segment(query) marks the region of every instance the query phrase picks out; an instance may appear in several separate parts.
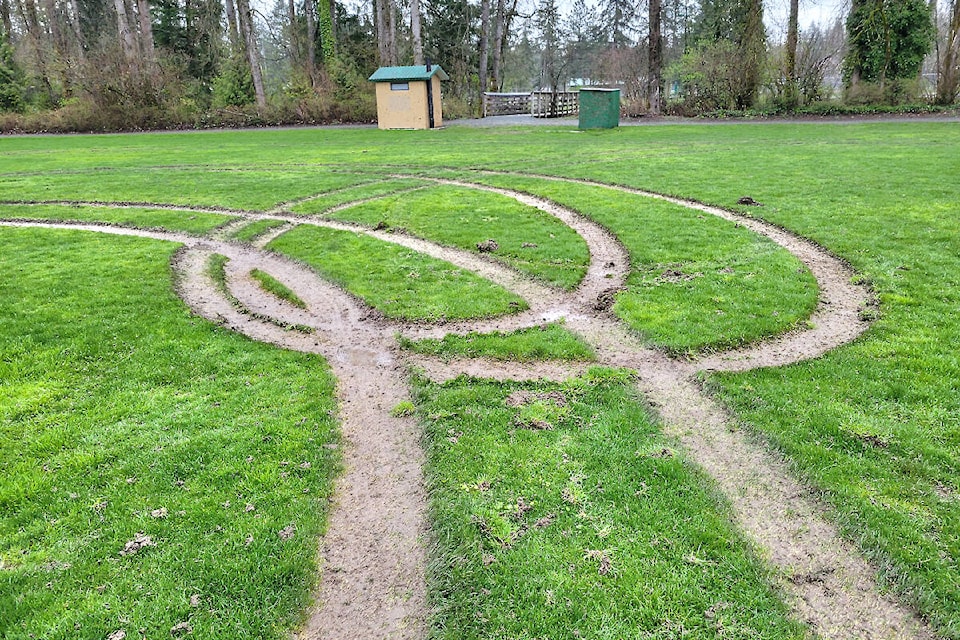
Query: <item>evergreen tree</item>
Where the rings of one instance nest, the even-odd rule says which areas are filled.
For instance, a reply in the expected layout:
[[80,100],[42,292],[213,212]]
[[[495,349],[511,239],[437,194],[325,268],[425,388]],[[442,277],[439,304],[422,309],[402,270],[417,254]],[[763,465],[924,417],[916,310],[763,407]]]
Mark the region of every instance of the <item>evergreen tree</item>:
[[727,50],[731,44],[735,52],[737,64],[729,80],[731,106],[740,109],[753,107],[762,79],[761,75],[766,51],[766,37],[763,22],[763,6],[761,0],[701,0],[701,10],[693,29],[699,51],[708,57],[712,57],[714,45],[721,45],[721,49]]
[[24,109],[25,81],[25,75],[14,59],[13,50],[8,42],[6,34],[0,31],[0,112],[20,112]]
[[854,0],[846,25],[849,45],[848,53],[844,62],[844,71],[848,86],[853,86],[862,81],[876,83],[883,87],[887,81],[914,78],[918,76],[924,58],[931,49],[935,36],[930,7],[925,0]]

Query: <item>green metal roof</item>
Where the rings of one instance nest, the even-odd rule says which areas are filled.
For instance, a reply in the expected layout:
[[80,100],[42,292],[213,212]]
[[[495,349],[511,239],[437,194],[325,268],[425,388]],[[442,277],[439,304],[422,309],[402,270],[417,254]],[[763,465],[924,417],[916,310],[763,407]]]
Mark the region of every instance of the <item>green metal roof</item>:
[[432,65],[429,72],[425,65],[412,66],[381,67],[369,77],[369,80],[375,82],[402,82],[414,80],[427,80],[435,75],[442,80],[449,80],[449,77],[439,65]]

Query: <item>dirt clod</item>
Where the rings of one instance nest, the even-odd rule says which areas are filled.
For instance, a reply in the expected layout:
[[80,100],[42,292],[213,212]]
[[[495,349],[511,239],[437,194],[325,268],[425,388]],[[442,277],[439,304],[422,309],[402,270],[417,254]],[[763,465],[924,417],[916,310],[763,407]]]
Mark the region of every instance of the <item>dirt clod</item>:
[[585,559],[597,561],[598,563],[598,574],[602,576],[610,573],[612,566],[612,561],[607,550],[591,550],[589,549],[584,552]]
[[478,251],[482,253],[491,253],[496,251],[499,249],[499,245],[495,239],[489,239],[484,241],[479,242],[476,246]]
[[138,532],[133,539],[125,543],[124,547],[120,552],[120,556],[131,556],[136,554],[143,549],[147,547],[153,547],[157,544],[153,541],[152,537],[142,532]]
[[605,311],[612,307],[615,301],[615,297],[619,292],[623,291],[623,287],[612,287],[602,291],[597,297],[596,301],[593,305],[593,309],[597,311]]

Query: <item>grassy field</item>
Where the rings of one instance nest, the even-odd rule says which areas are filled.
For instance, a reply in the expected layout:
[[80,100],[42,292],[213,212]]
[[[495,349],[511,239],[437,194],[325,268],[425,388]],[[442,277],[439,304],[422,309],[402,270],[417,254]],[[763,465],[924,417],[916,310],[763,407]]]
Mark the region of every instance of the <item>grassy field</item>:
[[[650,342],[680,354],[749,342],[802,323],[817,296],[809,275],[786,254],[732,225],[622,194],[518,177],[478,176],[476,169],[548,174],[622,184],[737,209],[736,199],[748,195],[766,205],[750,212],[810,238],[851,263],[873,287],[879,299],[879,320],[864,337],[815,361],[779,369],[710,377],[707,384],[747,428],[785,455],[799,476],[822,496],[844,531],[881,570],[884,583],[921,611],[945,638],[960,638],[960,366],[955,347],[960,341],[960,130],[955,123],[787,124],[643,127],[588,133],[552,128],[405,132],[305,130],[0,139],[0,200],[121,200],[262,209],[309,197],[298,210],[310,214],[347,201],[351,193],[372,198],[420,183],[371,187],[395,174],[470,177],[545,195],[584,212],[617,233],[630,252],[633,272],[615,311]],[[330,402],[329,380],[321,363],[254,345],[190,319],[171,297],[164,245],[109,239],[75,241],[78,266],[104,255],[103,268],[73,268],[70,283],[35,276],[35,270],[51,274],[65,236],[37,231],[3,231],[4,291],[0,301],[3,503],[0,507],[0,619],[24,639],[30,626],[88,623],[101,638],[123,616],[170,626],[192,612],[231,638],[250,627],[268,637],[293,619],[306,596],[330,462],[322,446],[308,478],[311,522],[297,521],[296,554],[268,533],[290,524],[294,499],[276,502],[255,538],[271,544],[251,559],[216,537],[242,530],[243,516],[216,505],[246,503],[212,481],[195,503],[175,503],[178,467],[162,460],[145,472],[146,451],[169,444],[167,400],[217,376],[208,393],[233,398],[193,408],[190,446],[218,448],[217,438],[237,438],[238,453],[263,459],[265,443],[238,437],[252,415],[293,441],[304,436],[289,412],[321,416]],[[559,562],[576,565],[569,577],[545,573],[525,544],[568,529],[570,524],[539,529],[483,567],[491,530],[523,524],[503,516],[521,495],[539,518],[559,507],[554,490],[564,478],[544,476],[543,488],[505,477],[493,495],[466,492],[459,486],[499,477],[481,464],[543,469],[575,447],[581,466],[606,461],[589,439],[615,431],[626,448],[661,441],[621,384],[609,380],[581,396],[550,433],[517,430],[513,437],[539,438],[545,444],[510,451],[482,436],[486,428],[506,438],[515,419],[502,403],[515,387],[460,380],[447,387],[419,385],[418,407],[428,428],[434,517],[445,538],[432,570],[433,600],[442,605],[433,628],[439,637],[523,637],[516,629],[571,628],[577,615],[614,636],[631,624],[656,637],[663,620],[702,620],[712,603],[687,597],[692,589],[717,594],[714,571],[733,566],[738,579],[727,598],[742,628],[763,628],[768,639],[796,636],[759,566],[728,523],[725,507],[682,455],[630,469],[653,488],[668,464],[691,507],[691,517],[715,524],[708,572],[682,572],[678,561],[703,532],[671,510],[671,496],[654,505],[627,501],[604,510],[618,537],[608,544],[592,538],[548,540]],[[353,283],[363,270],[354,256],[395,251],[373,244],[352,248],[337,278],[358,295],[385,295],[399,316],[416,315],[421,294],[405,282],[411,270],[379,270],[372,294]],[[605,549],[614,567],[639,585],[631,594],[596,577],[610,603],[625,602],[675,574],[640,618],[574,600],[589,584],[589,562],[602,563]],[[113,272],[128,272],[163,289],[145,303],[168,306],[133,317],[72,294],[110,279]],[[196,562],[188,575],[123,572],[125,562],[146,562],[185,547],[205,558],[203,544],[237,553],[213,562]],[[293,385],[263,389],[264,409],[251,409],[244,377],[224,353],[259,363],[257,386],[283,376],[300,376],[310,393],[291,399]],[[209,353],[191,355],[197,375],[167,364],[162,376],[143,364],[148,354],[174,358],[192,331],[204,335]],[[679,552],[646,573],[649,545],[627,545],[630,535],[647,542],[654,535]],[[114,344],[77,324],[88,311],[97,322],[122,325],[129,338]],[[580,433],[567,422],[609,408],[607,431]],[[117,554],[140,531],[166,542],[128,559]],[[190,609],[190,592],[222,584],[223,602]],[[624,514],[624,503],[665,523],[660,534],[649,532]],[[459,477],[444,462],[453,436],[472,475]],[[289,573],[255,578],[234,569],[249,560]],[[184,326],[157,347],[154,335],[170,312]],[[327,239],[312,230],[299,230],[303,260]],[[42,469],[59,456],[70,460],[74,483]],[[237,474],[228,461],[192,457],[208,473]],[[25,315],[56,298],[75,315]],[[87,442],[107,443],[113,466],[101,482],[99,451]],[[481,315],[509,310],[509,297],[468,310]],[[104,499],[120,507],[104,525],[92,507]],[[276,476],[258,474],[260,496],[279,490]],[[126,377],[95,373],[91,366],[119,362]],[[119,247],[150,248],[152,259],[132,260]],[[436,279],[438,305],[450,295],[446,273]],[[543,402],[529,410],[538,421],[558,414]],[[326,417],[315,436],[317,444],[335,436]],[[521,594],[524,578],[543,581],[540,591]],[[702,637],[719,637],[720,631],[688,623]],[[172,515],[163,520],[143,515],[162,506]],[[43,350],[24,340],[36,331],[43,334]],[[663,277],[668,270],[696,276],[689,279]],[[220,431],[238,416],[237,434]],[[179,217],[143,223],[176,226]],[[412,192],[428,208],[428,191]],[[426,317],[450,314],[435,305]],[[446,347],[472,354],[468,343]],[[71,637],[65,626],[50,637]]]
[[[103,237],[77,232],[0,229],[0,267],[6,275],[0,285],[0,485],[0,624],[4,638],[102,639],[117,631],[143,629],[147,637],[169,637],[171,627],[187,622],[199,638],[278,638],[301,614],[316,576],[315,556],[338,459],[332,378],[322,360],[257,344],[192,317],[172,290],[168,264],[172,245],[136,239]],[[278,533],[293,525],[296,534],[286,540]]]
[[589,252],[585,243],[573,230],[547,214],[502,195],[454,186],[438,186],[427,190],[384,198],[345,209],[330,216],[335,219],[356,222],[369,227],[379,226],[399,232],[407,232],[442,244],[476,252],[479,244],[492,239],[499,245],[489,256],[521,272],[559,288],[572,289],[583,279],[589,263]]
[[187,232],[200,235],[210,232],[234,219],[230,216],[201,212],[160,210],[145,208],[113,208],[88,206],[36,205],[0,205],[0,217],[7,219],[16,219],[46,221],[66,221],[82,223],[104,223],[121,226],[144,229],[156,228]]
[[528,308],[523,300],[502,288],[467,271],[417,252],[351,232],[303,225],[281,235],[269,244],[268,248],[305,262],[326,278],[343,286],[388,317],[418,320],[438,320],[476,318],[515,312]]
[[625,371],[593,369],[583,377],[562,385],[500,384],[461,379],[441,387],[420,381],[415,398],[426,420],[434,533],[440,544],[431,564],[430,578],[443,627],[437,630],[437,638],[761,638],[805,638],[800,625],[790,622],[761,565],[735,531],[722,504],[705,481],[650,421]]

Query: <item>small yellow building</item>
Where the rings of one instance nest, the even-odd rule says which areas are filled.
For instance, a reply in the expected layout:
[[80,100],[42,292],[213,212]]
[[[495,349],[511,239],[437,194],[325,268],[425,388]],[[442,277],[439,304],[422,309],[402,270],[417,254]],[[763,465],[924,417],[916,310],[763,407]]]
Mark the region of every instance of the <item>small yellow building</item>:
[[376,84],[378,123],[379,129],[428,129],[442,126],[442,115],[440,81],[449,79],[448,75],[437,65],[381,67],[368,79]]

